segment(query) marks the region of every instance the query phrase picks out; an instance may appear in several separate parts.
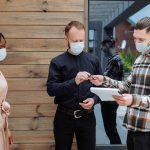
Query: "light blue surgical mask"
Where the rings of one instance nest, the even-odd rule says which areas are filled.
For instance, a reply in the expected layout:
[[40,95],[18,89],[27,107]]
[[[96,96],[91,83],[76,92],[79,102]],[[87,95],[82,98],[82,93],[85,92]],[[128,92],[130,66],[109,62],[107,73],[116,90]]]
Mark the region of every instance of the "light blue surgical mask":
[[84,42],[71,42],[70,45],[70,49],[67,51],[69,52],[73,55],[77,56],[78,55],[83,51],[84,47]]
[[144,43],[135,43],[135,44],[137,51],[142,53],[143,54],[149,50],[150,50],[150,46],[148,44]]
[[0,48],[0,61],[2,61],[6,58],[7,52],[6,53],[6,48]]

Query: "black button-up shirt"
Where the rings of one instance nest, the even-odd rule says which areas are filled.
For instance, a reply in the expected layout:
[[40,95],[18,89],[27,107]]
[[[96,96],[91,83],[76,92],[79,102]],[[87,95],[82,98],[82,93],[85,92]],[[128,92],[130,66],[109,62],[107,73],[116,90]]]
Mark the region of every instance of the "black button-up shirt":
[[85,81],[79,85],[78,86],[75,82],[75,78],[78,72],[82,71],[86,71],[90,73],[91,75],[95,74],[99,74],[99,63],[98,59],[94,56],[86,52],[83,52],[77,56],[72,55],[68,52],[64,52],[64,53],[52,59],[49,69],[49,73],[47,83],[47,91],[50,96],[55,96],[54,102],[65,107],[75,110],[76,109],[82,109],[79,103],[88,98],[93,98],[95,102],[95,104],[100,102],[100,99],[94,94],[90,92],[90,87],[94,86],[92,85],[91,81]]

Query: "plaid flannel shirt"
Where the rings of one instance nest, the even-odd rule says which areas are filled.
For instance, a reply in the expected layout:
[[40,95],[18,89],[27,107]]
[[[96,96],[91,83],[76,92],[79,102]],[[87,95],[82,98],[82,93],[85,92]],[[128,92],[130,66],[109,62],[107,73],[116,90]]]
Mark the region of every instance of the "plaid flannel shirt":
[[114,87],[119,88],[122,93],[128,93],[133,95],[133,101],[131,105],[127,107],[127,111],[124,118],[124,122],[123,125],[129,130],[135,131],[146,132],[150,131],[150,53],[145,54],[141,55],[136,59],[136,60],[133,66],[132,72],[131,73],[127,80],[123,82],[111,79],[110,78],[105,76],[105,81],[103,84],[103,86],[108,87]]

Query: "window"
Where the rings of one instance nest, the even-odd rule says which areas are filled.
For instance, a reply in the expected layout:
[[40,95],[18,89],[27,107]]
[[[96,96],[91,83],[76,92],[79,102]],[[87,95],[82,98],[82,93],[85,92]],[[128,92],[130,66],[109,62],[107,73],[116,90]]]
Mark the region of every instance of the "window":
[[95,30],[89,30],[89,51],[92,52],[94,50],[95,46]]

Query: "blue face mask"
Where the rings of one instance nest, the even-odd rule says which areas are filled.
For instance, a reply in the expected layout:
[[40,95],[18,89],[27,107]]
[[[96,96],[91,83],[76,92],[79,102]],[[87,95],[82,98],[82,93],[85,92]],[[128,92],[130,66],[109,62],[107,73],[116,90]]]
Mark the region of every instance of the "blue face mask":
[[149,44],[141,43],[135,43],[136,48],[138,52],[142,52],[143,54],[149,50],[150,50],[150,46],[147,45]]

